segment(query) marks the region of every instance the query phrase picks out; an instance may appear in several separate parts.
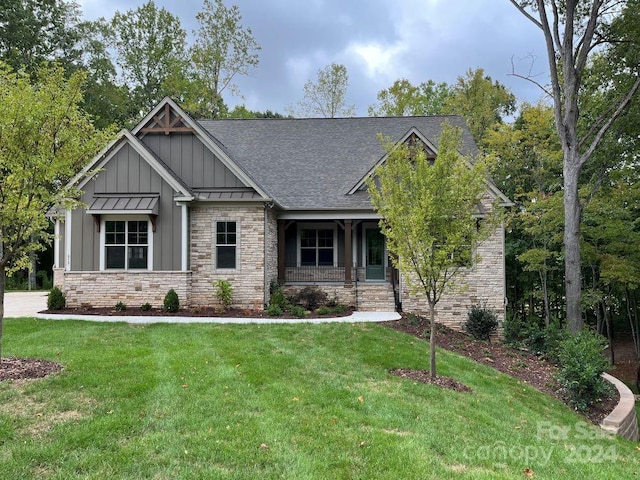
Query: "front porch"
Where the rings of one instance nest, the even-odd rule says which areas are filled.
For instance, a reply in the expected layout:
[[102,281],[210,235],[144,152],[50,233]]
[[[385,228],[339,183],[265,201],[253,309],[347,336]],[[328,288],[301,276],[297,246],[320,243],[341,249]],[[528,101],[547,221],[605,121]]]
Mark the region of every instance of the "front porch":
[[338,297],[342,303],[353,305],[360,310],[400,310],[400,280],[397,270],[392,266],[387,254],[385,240],[376,221],[372,219],[316,220],[294,219],[290,220],[278,219],[278,282],[291,292],[309,285],[316,285],[327,293],[330,298]]

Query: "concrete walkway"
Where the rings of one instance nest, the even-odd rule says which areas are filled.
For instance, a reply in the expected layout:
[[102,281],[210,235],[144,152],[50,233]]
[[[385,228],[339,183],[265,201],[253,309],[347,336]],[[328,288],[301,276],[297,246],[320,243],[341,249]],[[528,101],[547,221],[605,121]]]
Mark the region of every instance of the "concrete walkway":
[[34,291],[32,292],[9,292],[5,293],[4,302],[4,318],[28,317],[32,317],[36,316],[37,312],[47,309],[47,291]]
[[95,315],[77,315],[39,314],[38,312],[46,309],[48,292],[39,291],[35,292],[10,292],[5,294],[5,318],[30,317],[46,320],[81,320],[99,322],[124,322],[132,324],[171,323],[209,323],[232,324],[272,324],[281,323],[285,324],[308,323],[346,323],[375,322],[397,320],[401,316],[396,312],[355,312],[349,316],[330,318],[296,319],[287,319],[266,317],[262,318],[199,317],[169,316],[123,316],[111,315],[107,316]]
[[258,318],[201,317],[167,316],[129,316],[75,315],[39,314],[31,315],[39,319],[48,320],[81,320],[99,322],[125,322],[131,324],[176,323],[186,324],[193,323],[243,324],[291,324],[308,323],[312,324],[327,323],[352,323],[388,321],[400,319],[400,315],[396,312],[354,312],[352,315],[332,318],[294,319],[272,318],[268,317]]

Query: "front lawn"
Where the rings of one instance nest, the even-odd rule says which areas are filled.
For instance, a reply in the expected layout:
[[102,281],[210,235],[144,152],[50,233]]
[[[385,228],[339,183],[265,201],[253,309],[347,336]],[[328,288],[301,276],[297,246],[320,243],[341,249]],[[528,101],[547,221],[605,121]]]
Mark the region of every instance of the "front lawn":
[[428,368],[428,344],[415,338],[376,324],[277,325],[159,325],[137,326],[69,321],[5,320],[4,355],[47,358],[65,364],[64,371],[53,377],[34,381],[0,382],[0,476],[3,480],[37,478],[148,478],[159,479],[192,478],[382,479],[501,478],[628,478],[640,471],[640,459],[634,443],[606,437],[558,401],[488,367],[444,351],[439,351],[439,373],[456,378],[473,389],[471,395],[404,380],[387,373],[391,368]]

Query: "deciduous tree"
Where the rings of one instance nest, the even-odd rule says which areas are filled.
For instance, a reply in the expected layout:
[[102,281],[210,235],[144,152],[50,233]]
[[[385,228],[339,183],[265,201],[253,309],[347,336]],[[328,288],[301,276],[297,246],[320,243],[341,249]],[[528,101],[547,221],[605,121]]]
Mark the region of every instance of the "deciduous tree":
[[0,320],[0,359],[6,272],[26,267],[31,252],[40,250],[51,238],[46,232],[47,220],[45,216],[50,207],[57,204],[73,204],[78,192],[65,187],[68,181],[108,140],[110,132],[95,129],[90,119],[80,108],[84,73],[78,72],[66,79],[63,69],[59,66],[39,69],[34,81],[24,72],[14,73],[8,65],[0,63]]
[[[581,218],[583,207],[579,195],[580,174],[612,124],[624,113],[640,86],[640,63],[631,61],[621,61],[621,68],[612,68],[601,84],[605,88],[608,80],[613,83],[617,76],[623,75],[630,79],[624,90],[620,90],[617,97],[587,118],[580,115],[580,101],[586,73],[594,54],[604,51],[614,52],[622,43],[631,51],[638,49],[629,47],[638,44],[638,25],[626,19],[638,17],[638,1],[602,0],[509,0],[529,21],[542,30],[547,49],[547,58],[550,75],[550,88],[540,85],[553,99],[556,126],[563,151],[563,166],[565,273],[566,313],[570,332],[575,334],[581,330],[583,322],[581,307],[581,267],[580,238]],[[637,60],[636,56],[627,57],[625,53],[620,53],[617,57],[629,60]]]
[[353,116],[356,108],[352,105],[346,105],[346,95],[348,87],[348,73],[346,67],[340,64],[333,63],[317,71],[317,82],[310,80],[304,85],[304,100],[298,103],[299,110],[295,116],[305,116],[331,118],[342,116],[346,117]]
[[438,156],[433,164],[427,158],[423,148],[388,144],[386,161],[376,169],[375,176],[368,180],[367,186],[374,207],[381,217],[380,226],[386,238],[387,246],[395,266],[405,273],[408,284],[413,294],[419,293],[425,296],[429,305],[431,330],[430,337],[430,373],[432,380],[436,375],[435,338],[435,308],[444,293],[456,287],[456,275],[471,262],[478,261],[478,256],[472,248],[488,236],[495,226],[495,216],[478,222],[478,205],[486,189],[486,168],[480,159],[473,163],[458,152],[460,131],[445,125],[438,146]]

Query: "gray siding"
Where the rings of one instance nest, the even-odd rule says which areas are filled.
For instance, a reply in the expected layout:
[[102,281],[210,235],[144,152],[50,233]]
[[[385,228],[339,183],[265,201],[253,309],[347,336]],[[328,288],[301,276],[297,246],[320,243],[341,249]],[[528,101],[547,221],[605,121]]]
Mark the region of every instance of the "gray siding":
[[166,135],[148,134],[140,140],[170,167],[169,168],[191,188],[234,188],[246,186],[193,134],[178,134]]
[[[153,270],[181,270],[181,209],[173,200],[175,192],[149,164],[137,154],[135,150],[125,144],[114,156],[97,176],[85,185],[81,201],[88,205],[92,201],[94,193],[153,193],[160,194],[156,230],[153,235]],[[71,271],[99,271],[99,257],[100,234],[97,230],[92,215],[87,214],[85,208],[75,209],[72,215],[71,253],[72,252]]]

